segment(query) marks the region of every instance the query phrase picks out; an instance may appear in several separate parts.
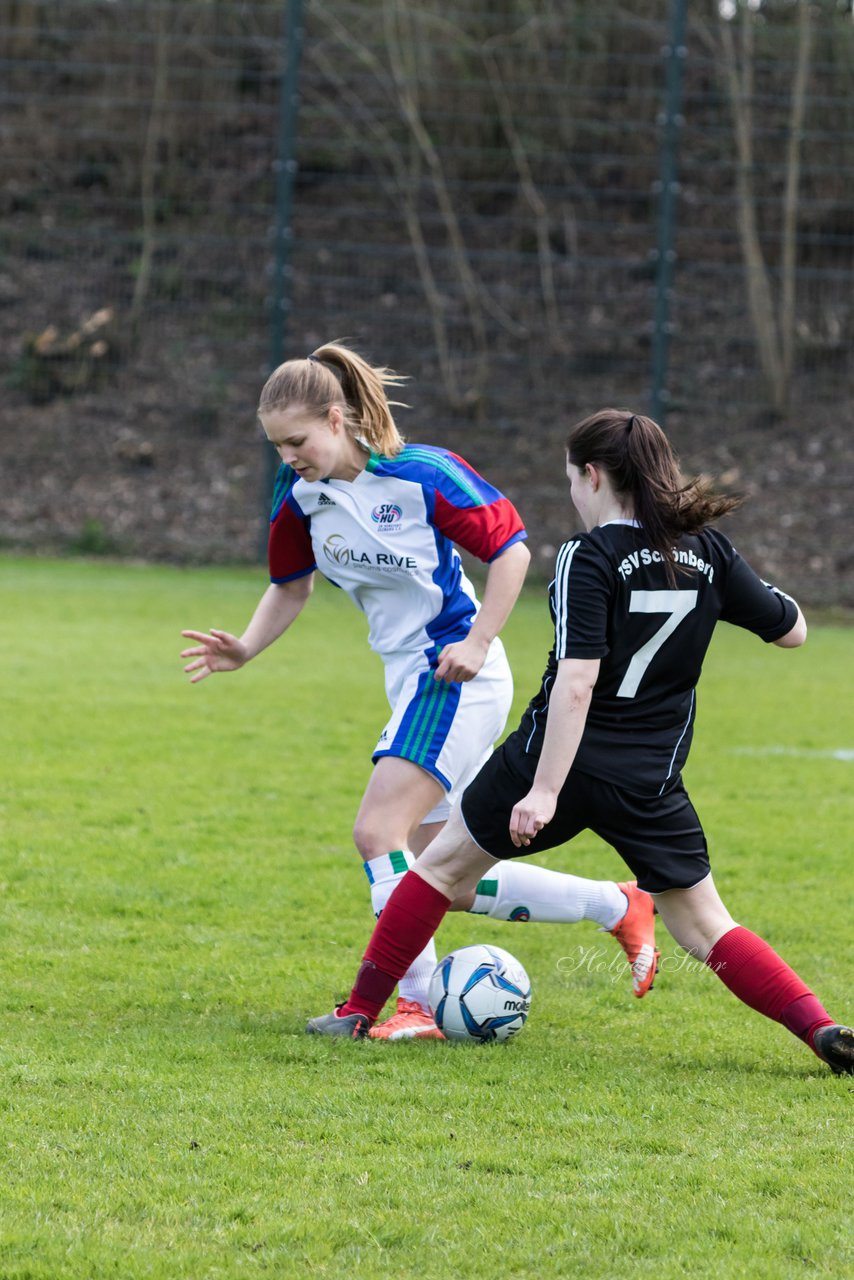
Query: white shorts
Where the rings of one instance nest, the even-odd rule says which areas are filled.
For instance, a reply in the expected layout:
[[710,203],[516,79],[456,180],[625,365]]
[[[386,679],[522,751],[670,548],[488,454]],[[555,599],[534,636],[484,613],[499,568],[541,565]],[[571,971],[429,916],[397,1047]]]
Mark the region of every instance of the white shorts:
[[501,639],[493,639],[482,669],[471,681],[450,683],[433,679],[439,656],[429,659],[424,653],[402,655],[386,663],[385,683],[392,714],[372,755],[373,762],[388,756],[410,760],[432,774],[446,790],[448,796],[421,822],[426,823],[446,821],[455,799],[476,775],[504,730],[513,695],[512,676]]

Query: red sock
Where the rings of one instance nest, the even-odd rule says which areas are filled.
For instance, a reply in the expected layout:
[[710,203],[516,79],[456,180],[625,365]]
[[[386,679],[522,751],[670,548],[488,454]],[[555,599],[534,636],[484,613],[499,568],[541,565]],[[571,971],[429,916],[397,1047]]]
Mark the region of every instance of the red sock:
[[782,1024],[792,1033],[813,1047],[813,1036],[819,1028],[834,1022],[817,998],[790,967],[762,938],[738,925],[718,939],[705,962],[720,978],[733,994],[753,1009]]
[[359,1013],[375,1020],[400,979],[432,937],[450,905],[451,900],[428,884],[415,872],[410,869],[399,883],[381,912],[350,995],[339,1011],[340,1015]]

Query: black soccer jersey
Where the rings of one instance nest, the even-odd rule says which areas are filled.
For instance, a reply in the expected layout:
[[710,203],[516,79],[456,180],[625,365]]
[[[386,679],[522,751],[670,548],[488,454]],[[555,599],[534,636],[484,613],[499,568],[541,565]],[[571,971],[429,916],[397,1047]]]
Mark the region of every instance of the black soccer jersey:
[[674,550],[676,581],[669,584],[661,555],[650,547],[641,526],[618,520],[577,535],[560,548],[548,597],[556,635],[539,693],[528,706],[518,732],[527,753],[540,754],[558,661],[565,658],[602,660],[585,727],[573,767],[641,795],[659,794],[679,773],[689,753],[695,713],[695,688],[716,622],[721,619],[748,629],[770,643],[787,633],[797,620],[797,606],[789,597],[761,580],[721,532],[710,528],[695,536],[682,536]]

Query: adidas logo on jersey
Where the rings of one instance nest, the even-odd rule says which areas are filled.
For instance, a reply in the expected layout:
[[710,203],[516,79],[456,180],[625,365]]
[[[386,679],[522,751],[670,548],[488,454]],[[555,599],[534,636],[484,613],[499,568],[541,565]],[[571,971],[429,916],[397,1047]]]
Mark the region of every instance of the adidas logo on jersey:
[[318,500],[318,506],[334,506],[336,505],[334,501],[323,493],[320,493]]

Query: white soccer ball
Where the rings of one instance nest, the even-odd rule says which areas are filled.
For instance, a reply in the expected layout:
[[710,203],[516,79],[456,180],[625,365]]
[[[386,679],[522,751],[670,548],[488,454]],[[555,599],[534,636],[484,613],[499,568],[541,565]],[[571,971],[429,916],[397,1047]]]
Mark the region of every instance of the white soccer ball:
[[488,1041],[505,1040],[515,1035],[524,1025],[530,1008],[531,988],[525,969],[515,957],[502,948],[491,945],[474,945],[455,950],[441,960],[434,971],[429,986],[428,1000],[437,1025],[449,1040]]

